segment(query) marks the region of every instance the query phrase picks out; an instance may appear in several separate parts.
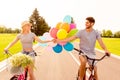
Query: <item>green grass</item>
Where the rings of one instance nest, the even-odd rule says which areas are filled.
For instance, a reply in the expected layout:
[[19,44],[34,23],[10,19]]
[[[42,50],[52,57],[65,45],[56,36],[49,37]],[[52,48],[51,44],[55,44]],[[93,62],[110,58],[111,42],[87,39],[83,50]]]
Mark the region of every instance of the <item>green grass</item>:
[[[116,55],[120,56],[120,38],[103,38],[103,41],[106,46],[110,52],[115,54]],[[101,49],[101,48],[98,43],[97,41],[96,46],[96,48]]]
[[[13,41],[17,34],[0,34],[0,61],[1,61],[6,58],[6,55],[4,53],[4,48],[12,41]],[[9,49],[9,51],[13,54],[17,53],[17,52],[21,51],[22,48],[19,40],[14,46]]]

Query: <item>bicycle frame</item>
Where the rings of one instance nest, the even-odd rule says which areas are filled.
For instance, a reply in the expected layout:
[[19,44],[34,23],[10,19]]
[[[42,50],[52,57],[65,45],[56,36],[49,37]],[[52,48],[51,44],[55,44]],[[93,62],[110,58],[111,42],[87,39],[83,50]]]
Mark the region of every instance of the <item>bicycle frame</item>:
[[[86,70],[89,69],[91,73],[90,73],[90,76],[88,77],[88,80],[95,80],[95,77],[94,77],[94,63],[95,63],[95,61],[100,61],[103,60],[106,56],[109,56],[109,54],[107,53],[99,59],[91,58],[86,55],[85,55],[87,59],[92,60],[92,65],[88,67],[86,67]],[[73,49],[80,53],[79,54],[84,54],[84,52],[75,48]],[[83,80],[86,80],[86,73],[85,74],[83,78]],[[77,80],[79,79],[77,78]],[[78,73],[79,74],[79,72]],[[86,72],[86,71],[85,72]]]
[[27,75],[28,71],[26,71],[22,74],[18,75],[12,75],[14,76],[9,79],[11,80],[27,80]]

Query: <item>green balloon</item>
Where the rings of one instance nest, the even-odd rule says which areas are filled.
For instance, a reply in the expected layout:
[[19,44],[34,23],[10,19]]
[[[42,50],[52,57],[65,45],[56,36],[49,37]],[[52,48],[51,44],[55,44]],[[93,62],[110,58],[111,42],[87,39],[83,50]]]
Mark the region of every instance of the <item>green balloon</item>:
[[68,33],[67,37],[70,37],[74,35],[78,32],[78,29],[73,29]]

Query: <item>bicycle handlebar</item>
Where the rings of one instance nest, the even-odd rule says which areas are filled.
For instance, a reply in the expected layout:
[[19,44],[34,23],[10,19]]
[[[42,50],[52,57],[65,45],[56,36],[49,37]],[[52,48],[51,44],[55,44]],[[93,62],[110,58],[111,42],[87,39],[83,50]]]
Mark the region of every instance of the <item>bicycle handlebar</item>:
[[[103,59],[107,56],[109,56],[109,54],[108,53],[104,53],[106,54],[99,59],[91,58],[86,55],[85,55],[88,59],[92,60],[99,61]],[[83,51],[76,48],[73,49],[77,51],[81,54],[81,53],[84,54],[84,52]]]
[[12,56],[12,55],[9,51],[5,51],[4,50],[5,54]]

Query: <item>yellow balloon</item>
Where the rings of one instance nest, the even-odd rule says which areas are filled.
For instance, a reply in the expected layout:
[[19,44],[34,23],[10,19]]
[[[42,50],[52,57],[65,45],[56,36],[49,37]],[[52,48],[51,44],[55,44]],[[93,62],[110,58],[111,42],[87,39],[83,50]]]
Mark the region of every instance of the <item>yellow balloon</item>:
[[60,29],[62,22],[59,22],[58,24],[57,22],[56,29]]
[[67,23],[63,23],[63,25],[62,23],[60,28],[66,30],[68,33],[70,29],[70,25]]
[[58,39],[62,39],[66,38],[67,34],[68,34],[66,30],[62,29],[60,29],[59,31],[58,29],[57,36]]

